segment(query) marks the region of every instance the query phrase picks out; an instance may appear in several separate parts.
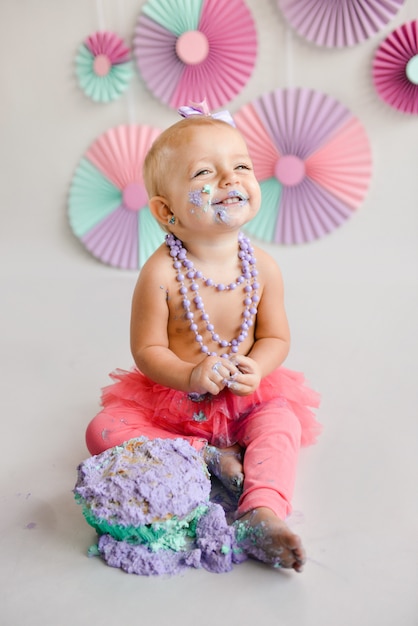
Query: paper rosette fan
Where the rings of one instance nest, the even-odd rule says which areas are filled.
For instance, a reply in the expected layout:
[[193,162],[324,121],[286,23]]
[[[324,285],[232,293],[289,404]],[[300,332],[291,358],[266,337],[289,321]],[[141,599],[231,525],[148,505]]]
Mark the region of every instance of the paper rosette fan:
[[418,20],[404,24],[395,30],[380,44],[375,55],[372,68],[374,86],[379,96],[388,104],[402,112],[414,114],[418,114]]
[[69,222],[74,233],[94,256],[106,264],[125,269],[138,269],[163,240],[163,232],[151,214],[147,202],[147,196],[142,177],[142,167],[145,156],[152,143],[161,131],[149,126],[126,125],[113,128],[102,135],[91,145],[79,163],[72,181],[69,196]]
[[396,14],[405,0],[278,0],[278,5],[288,23],[303,37],[309,41],[322,46],[331,47],[345,47],[355,45],[369,38],[382,29]]
[[242,0],[148,0],[143,6],[136,25],[133,43],[133,49],[139,71],[146,84],[155,97],[172,108],[176,108],[191,101],[200,102],[205,98],[211,110],[227,103],[240,92],[247,82],[253,70],[257,51],[257,42],[255,25],[250,11]]
[[117,99],[126,89],[132,76],[132,63],[130,59],[130,51],[121,38],[111,32],[105,31],[95,33],[86,38],[79,48],[76,59],[76,73],[80,87],[88,97],[97,102],[106,102]]
[[247,226],[248,231],[263,240],[286,244],[298,244],[319,238],[337,227],[349,218],[365,197],[371,175],[371,153],[368,139],[362,124],[340,103],[327,95],[312,90],[295,88],[291,89],[277,89],[244,106],[234,117],[237,127],[245,137],[262,193],[262,205],[258,214]]

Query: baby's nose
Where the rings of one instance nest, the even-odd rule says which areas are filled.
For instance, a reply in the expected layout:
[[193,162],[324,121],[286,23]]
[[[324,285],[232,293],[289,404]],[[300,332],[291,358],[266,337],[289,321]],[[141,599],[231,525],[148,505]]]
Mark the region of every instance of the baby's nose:
[[225,186],[228,186],[236,184],[238,178],[235,171],[233,170],[231,171],[227,171],[222,174],[221,180],[221,184]]

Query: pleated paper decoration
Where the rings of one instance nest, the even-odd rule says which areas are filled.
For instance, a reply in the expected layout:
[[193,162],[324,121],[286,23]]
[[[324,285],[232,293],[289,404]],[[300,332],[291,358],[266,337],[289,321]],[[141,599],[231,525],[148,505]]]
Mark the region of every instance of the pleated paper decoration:
[[164,239],[164,233],[151,214],[147,204],[148,200],[142,177],[142,167],[145,156],[152,143],[160,133],[159,129],[147,126],[126,125],[112,128],[98,138],[89,148],[79,163],[72,181],[69,196],[69,219],[72,230],[91,254],[104,263],[124,269],[138,269]]
[[404,113],[418,114],[418,19],[404,24],[393,31],[379,46],[374,56],[372,72],[374,85],[378,94],[386,103]]
[[320,238],[342,224],[362,202],[368,188],[372,170],[370,145],[364,128],[358,119],[343,105],[326,94],[308,89],[277,89],[244,106],[234,117],[237,127],[245,137],[262,191],[262,205],[258,214],[247,226],[248,231],[263,240],[285,244],[299,244]]
[[130,51],[121,38],[111,32],[106,31],[94,33],[85,39],[79,48],[76,59],[76,74],[80,87],[88,97],[97,102],[107,102],[117,99],[126,89],[133,73],[130,57]]
[[321,46],[332,47],[346,47],[355,45],[369,38],[382,29],[396,14],[405,0],[277,0],[284,17],[297,33],[309,41]]
[[257,41],[255,25],[250,11],[242,0],[148,0],[143,6],[135,30],[133,49],[139,72],[145,83],[154,96],[170,107],[177,108],[191,101],[200,102],[205,99],[212,110],[227,103],[243,89],[252,73],[257,53]]

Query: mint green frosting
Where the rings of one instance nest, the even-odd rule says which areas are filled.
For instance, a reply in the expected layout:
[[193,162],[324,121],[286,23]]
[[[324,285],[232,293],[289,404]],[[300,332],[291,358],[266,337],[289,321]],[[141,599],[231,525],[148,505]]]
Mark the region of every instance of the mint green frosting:
[[112,525],[106,520],[98,518],[92,514],[89,508],[83,503],[83,499],[79,496],[76,496],[76,500],[83,505],[83,514],[87,522],[97,531],[99,535],[108,534],[120,541],[125,541],[133,545],[144,544],[152,551],[157,551],[163,549],[170,549],[174,551],[179,551],[184,549],[187,543],[187,538],[192,538],[196,536],[196,527],[200,517],[206,513],[208,509],[208,505],[199,505],[186,516],[182,519],[174,517],[163,522],[158,522],[151,524],[139,526],[130,526]]

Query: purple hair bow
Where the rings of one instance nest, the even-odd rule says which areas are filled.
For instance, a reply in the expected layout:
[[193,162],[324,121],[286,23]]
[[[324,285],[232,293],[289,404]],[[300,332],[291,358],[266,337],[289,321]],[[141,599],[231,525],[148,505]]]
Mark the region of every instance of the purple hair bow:
[[206,100],[199,103],[195,103],[191,102],[189,106],[183,106],[178,109],[178,112],[182,117],[187,118],[196,115],[210,116],[211,117],[225,122],[229,124],[234,127],[236,126],[234,121],[229,111],[225,110],[220,111],[216,113],[211,113],[208,107]]

